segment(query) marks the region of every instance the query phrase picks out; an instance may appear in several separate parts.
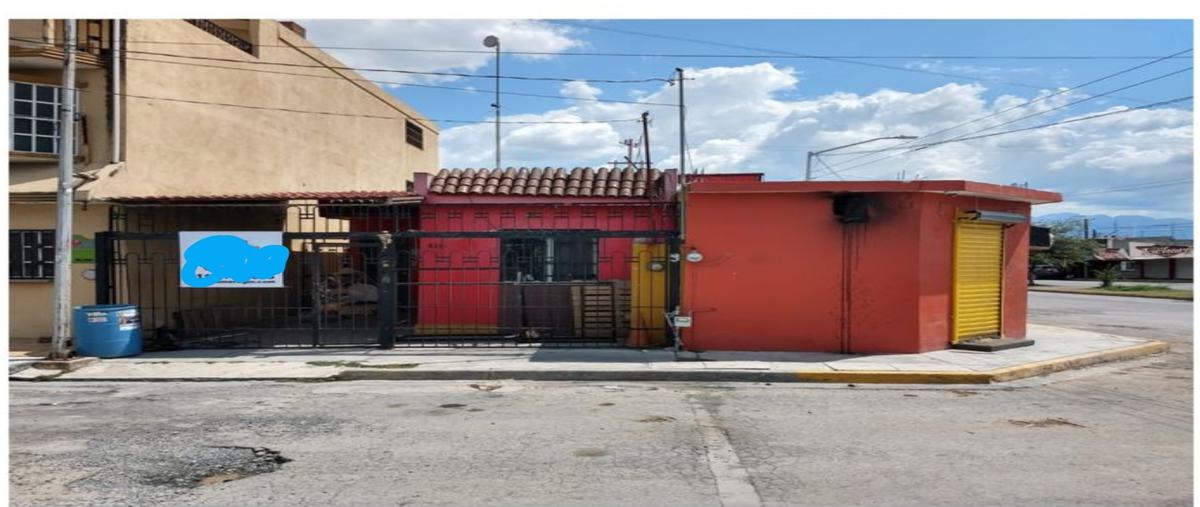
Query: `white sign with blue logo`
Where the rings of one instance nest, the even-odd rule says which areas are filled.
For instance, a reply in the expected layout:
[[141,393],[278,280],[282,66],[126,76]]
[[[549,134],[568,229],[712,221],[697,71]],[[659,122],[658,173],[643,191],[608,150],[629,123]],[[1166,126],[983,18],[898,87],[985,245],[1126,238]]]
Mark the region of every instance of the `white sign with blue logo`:
[[291,251],[283,244],[282,233],[278,231],[180,231],[179,235],[180,249],[180,286],[186,288],[259,288],[284,287],[283,274]]

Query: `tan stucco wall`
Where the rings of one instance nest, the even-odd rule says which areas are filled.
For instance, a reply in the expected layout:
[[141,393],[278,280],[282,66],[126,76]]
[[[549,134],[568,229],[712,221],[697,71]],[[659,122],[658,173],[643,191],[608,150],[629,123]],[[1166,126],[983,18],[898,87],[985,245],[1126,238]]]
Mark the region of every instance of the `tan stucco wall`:
[[[339,77],[339,71],[323,68],[271,66],[260,62],[344,66],[275,21],[251,21],[250,27],[259,57],[252,56],[181,20],[130,20],[127,26],[128,50],[126,66],[125,145],[126,169],[115,176],[103,193],[125,195],[208,195],[230,193],[386,189],[404,189],[413,172],[437,169],[437,127],[376,86]],[[137,96],[387,117],[388,119],[334,116],[154,100]],[[408,115],[425,127],[425,148],[420,150],[405,143],[405,122],[400,118]],[[137,51],[192,55],[232,60],[236,62],[200,60],[142,54]],[[193,45],[147,44],[133,41],[199,42]],[[262,71],[321,76],[325,78],[275,74]],[[156,63],[145,60],[169,61],[178,63]]]
[[[52,327],[53,282],[47,281],[13,281],[9,283],[9,335],[14,338],[34,338],[50,336]],[[51,203],[24,204],[20,203],[9,203],[9,229],[55,229],[55,206]],[[108,205],[92,205],[86,207],[79,205],[74,208],[74,233],[94,238],[97,231],[107,230]],[[83,270],[96,268],[93,263],[74,263],[72,267],[72,305],[94,304],[95,282],[83,278]]]
[[9,21],[9,37],[19,39],[23,42],[30,39],[41,40],[46,32],[46,26],[43,19],[15,19]]

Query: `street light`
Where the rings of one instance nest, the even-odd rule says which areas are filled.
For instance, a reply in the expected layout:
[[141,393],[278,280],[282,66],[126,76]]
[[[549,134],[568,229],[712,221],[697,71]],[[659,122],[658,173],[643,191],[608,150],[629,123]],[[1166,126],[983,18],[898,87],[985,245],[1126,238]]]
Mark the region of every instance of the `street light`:
[[900,135],[894,136],[879,137],[826,149],[818,151],[809,151],[807,155],[805,175],[805,181],[812,181],[812,172],[811,170],[813,158],[819,155],[844,148],[860,145],[881,140],[912,140],[917,139],[917,136]]
[[495,110],[495,167],[498,172],[501,168],[501,150],[500,146],[501,142],[500,79],[500,65],[501,53],[500,40],[497,36],[489,35],[483,41],[484,46],[490,48],[495,48],[495,102],[491,105]]

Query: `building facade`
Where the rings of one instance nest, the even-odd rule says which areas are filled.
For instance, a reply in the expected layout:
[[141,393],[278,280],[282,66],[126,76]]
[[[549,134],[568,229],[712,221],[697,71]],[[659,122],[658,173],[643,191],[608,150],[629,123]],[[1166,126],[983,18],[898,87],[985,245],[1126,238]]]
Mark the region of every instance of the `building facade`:
[[712,177],[689,185],[684,220],[681,313],[690,317],[690,327],[680,329],[683,347],[695,350],[766,350],[853,353],[913,353],[946,348],[956,343],[991,337],[1024,338],[1027,309],[1026,289],[1031,205],[1062,200],[1058,194],[1016,187],[961,181],[761,182]]
[[672,288],[677,282],[676,263],[667,262],[670,249],[677,244],[676,171],[640,168],[521,168],[504,169],[445,169],[435,174],[417,174],[415,192],[422,196],[417,237],[410,247],[417,256],[409,295],[410,336],[486,337],[514,343],[608,346],[668,346],[667,314],[674,306]]
[[1125,238],[1110,237],[1095,239],[1100,245],[1097,249],[1093,259],[1088,263],[1091,271],[1113,265],[1118,266],[1122,279],[1139,280],[1173,280],[1188,281],[1193,280],[1193,240],[1179,240],[1172,237],[1147,237]]
[[[264,227],[349,227],[345,220],[299,219],[297,203],[315,203],[328,196],[356,196],[356,191],[385,189],[401,194],[411,183],[413,173],[438,168],[438,125],[310,43],[299,24],[269,20],[78,20],[76,89],[80,90],[74,152],[77,179],[72,280],[74,305],[96,302],[96,235],[128,222],[130,207],[137,207],[137,219],[161,224],[160,234],[179,230],[183,223],[168,224],[166,216],[181,216],[179,206],[253,201],[260,208],[274,209],[261,225],[242,220],[255,214],[227,217],[206,208],[192,209],[200,217],[187,226],[209,231],[219,225],[243,230]],[[10,20],[10,32],[10,272],[9,336],[34,339],[50,334],[54,214],[57,169],[58,103],[62,82],[63,22],[55,20]],[[164,244],[159,259],[179,256]]]

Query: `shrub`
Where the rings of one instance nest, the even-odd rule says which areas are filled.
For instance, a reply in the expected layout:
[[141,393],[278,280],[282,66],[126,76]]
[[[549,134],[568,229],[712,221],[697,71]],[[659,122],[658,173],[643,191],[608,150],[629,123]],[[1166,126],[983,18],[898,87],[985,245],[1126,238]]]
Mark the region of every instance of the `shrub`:
[[1116,265],[1111,265],[1095,272],[1095,276],[1101,283],[1100,288],[1104,288],[1107,289],[1113,287],[1114,282],[1119,278],[1120,271]]

